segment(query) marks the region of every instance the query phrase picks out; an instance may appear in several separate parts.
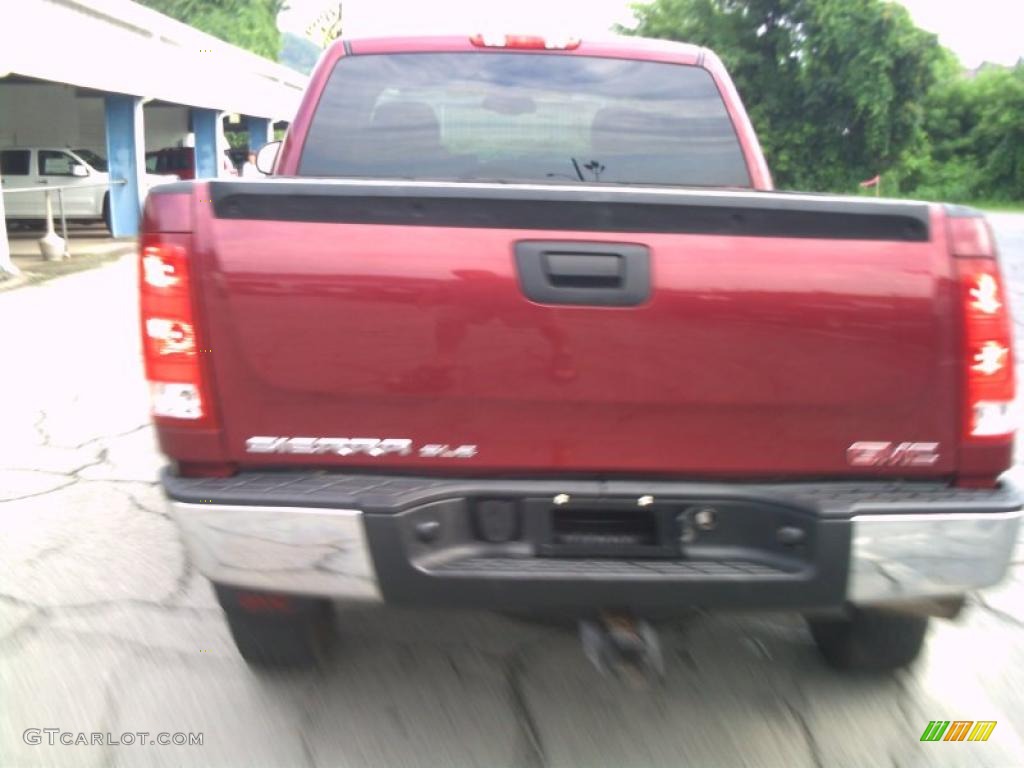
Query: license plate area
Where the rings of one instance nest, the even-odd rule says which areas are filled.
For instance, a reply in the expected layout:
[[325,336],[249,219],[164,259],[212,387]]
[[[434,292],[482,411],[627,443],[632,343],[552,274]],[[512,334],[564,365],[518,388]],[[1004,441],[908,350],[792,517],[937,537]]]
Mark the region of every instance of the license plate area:
[[527,502],[527,515],[540,523],[537,527],[536,549],[537,555],[551,557],[610,557],[614,558],[673,557],[679,554],[673,508],[665,507],[627,505],[620,502],[600,500],[586,500],[562,505],[554,505],[549,502]]

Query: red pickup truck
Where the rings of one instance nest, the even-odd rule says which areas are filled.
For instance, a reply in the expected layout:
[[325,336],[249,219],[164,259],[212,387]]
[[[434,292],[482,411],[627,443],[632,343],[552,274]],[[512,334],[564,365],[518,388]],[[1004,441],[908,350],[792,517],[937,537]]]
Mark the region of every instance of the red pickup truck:
[[153,189],[145,207],[140,276],[145,361],[160,445],[170,460],[162,485],[196,566],[213,581],[241,654],[257,664],[310,664],[338,624],[331,611],[353,601],[595,617],[654,617],[699,608],[800,611],[825,658],[839,667],[885,669],[909,663],[921,649],[929,616],[952,614],[969,591],[999,582],[1009,565],[1021,513],[1021,495],[1001,476],[1011,463],[1014,387],[1010,320],[991,232],[979,213],[958,206],[777,192],[735,88],[714,53],[691,45],[633,39],[593,42],[518,36],[341,40],[322,58],[268,179],[182,182]]

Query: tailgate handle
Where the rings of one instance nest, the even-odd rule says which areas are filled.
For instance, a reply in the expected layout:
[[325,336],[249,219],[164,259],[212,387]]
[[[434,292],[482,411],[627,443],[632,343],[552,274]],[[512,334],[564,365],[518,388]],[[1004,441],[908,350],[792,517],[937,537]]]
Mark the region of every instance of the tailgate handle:
[[624,276],[623,258],[617,254],[560,253],[545,253],[546,273],[552,285],[560,287],[601,287],[610,288],[621,287]]
[[551,241],[520,241],[515,244],[515,256],[521,289],[527,297],[539,303],[600,306],[636,306],[648,300],[651,288],[649,251],[646,246],[635,244],[568,242]]

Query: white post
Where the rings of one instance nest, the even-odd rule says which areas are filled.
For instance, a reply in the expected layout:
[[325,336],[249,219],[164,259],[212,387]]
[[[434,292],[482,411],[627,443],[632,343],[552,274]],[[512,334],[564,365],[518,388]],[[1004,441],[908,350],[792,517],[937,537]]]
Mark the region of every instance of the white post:
[[[6,226],[4,203],[3,194],[0,192],[0,273],[10,276],[16,276],[20,274],[20,270],[14,264],[11,258]],[[0,184],[2,184],[2,178],[0,178]]]
[[44,259],[48,261],[62,260],[66,255],[66,244],[63,238],[56,234],[54,225],[51,194],[50,190],[45,190],[46,225],[47,230],[43,237],[38,241],[41,253]]

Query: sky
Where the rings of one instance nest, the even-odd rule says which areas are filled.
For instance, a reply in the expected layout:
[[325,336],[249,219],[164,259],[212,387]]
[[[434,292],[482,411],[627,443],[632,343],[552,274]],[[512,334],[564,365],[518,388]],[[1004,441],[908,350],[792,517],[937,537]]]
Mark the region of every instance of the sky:
[[[484,31],[557,33],[592,37],[606,34],[613,23],[631,24],[631,0],[343,0],[343,33],[348,37],[448,32],[469,33]],[[1013,64],[1024,55],[1024,0],[899,0],[910,12],[918,26],[938,34],[941,42],[957,54],[964,66],[974,67],[985,61]],[[302,34],[307,24],[325,8],[337,4],[328,0],[288,0],[289,9],[278,18],[281,29]]]

